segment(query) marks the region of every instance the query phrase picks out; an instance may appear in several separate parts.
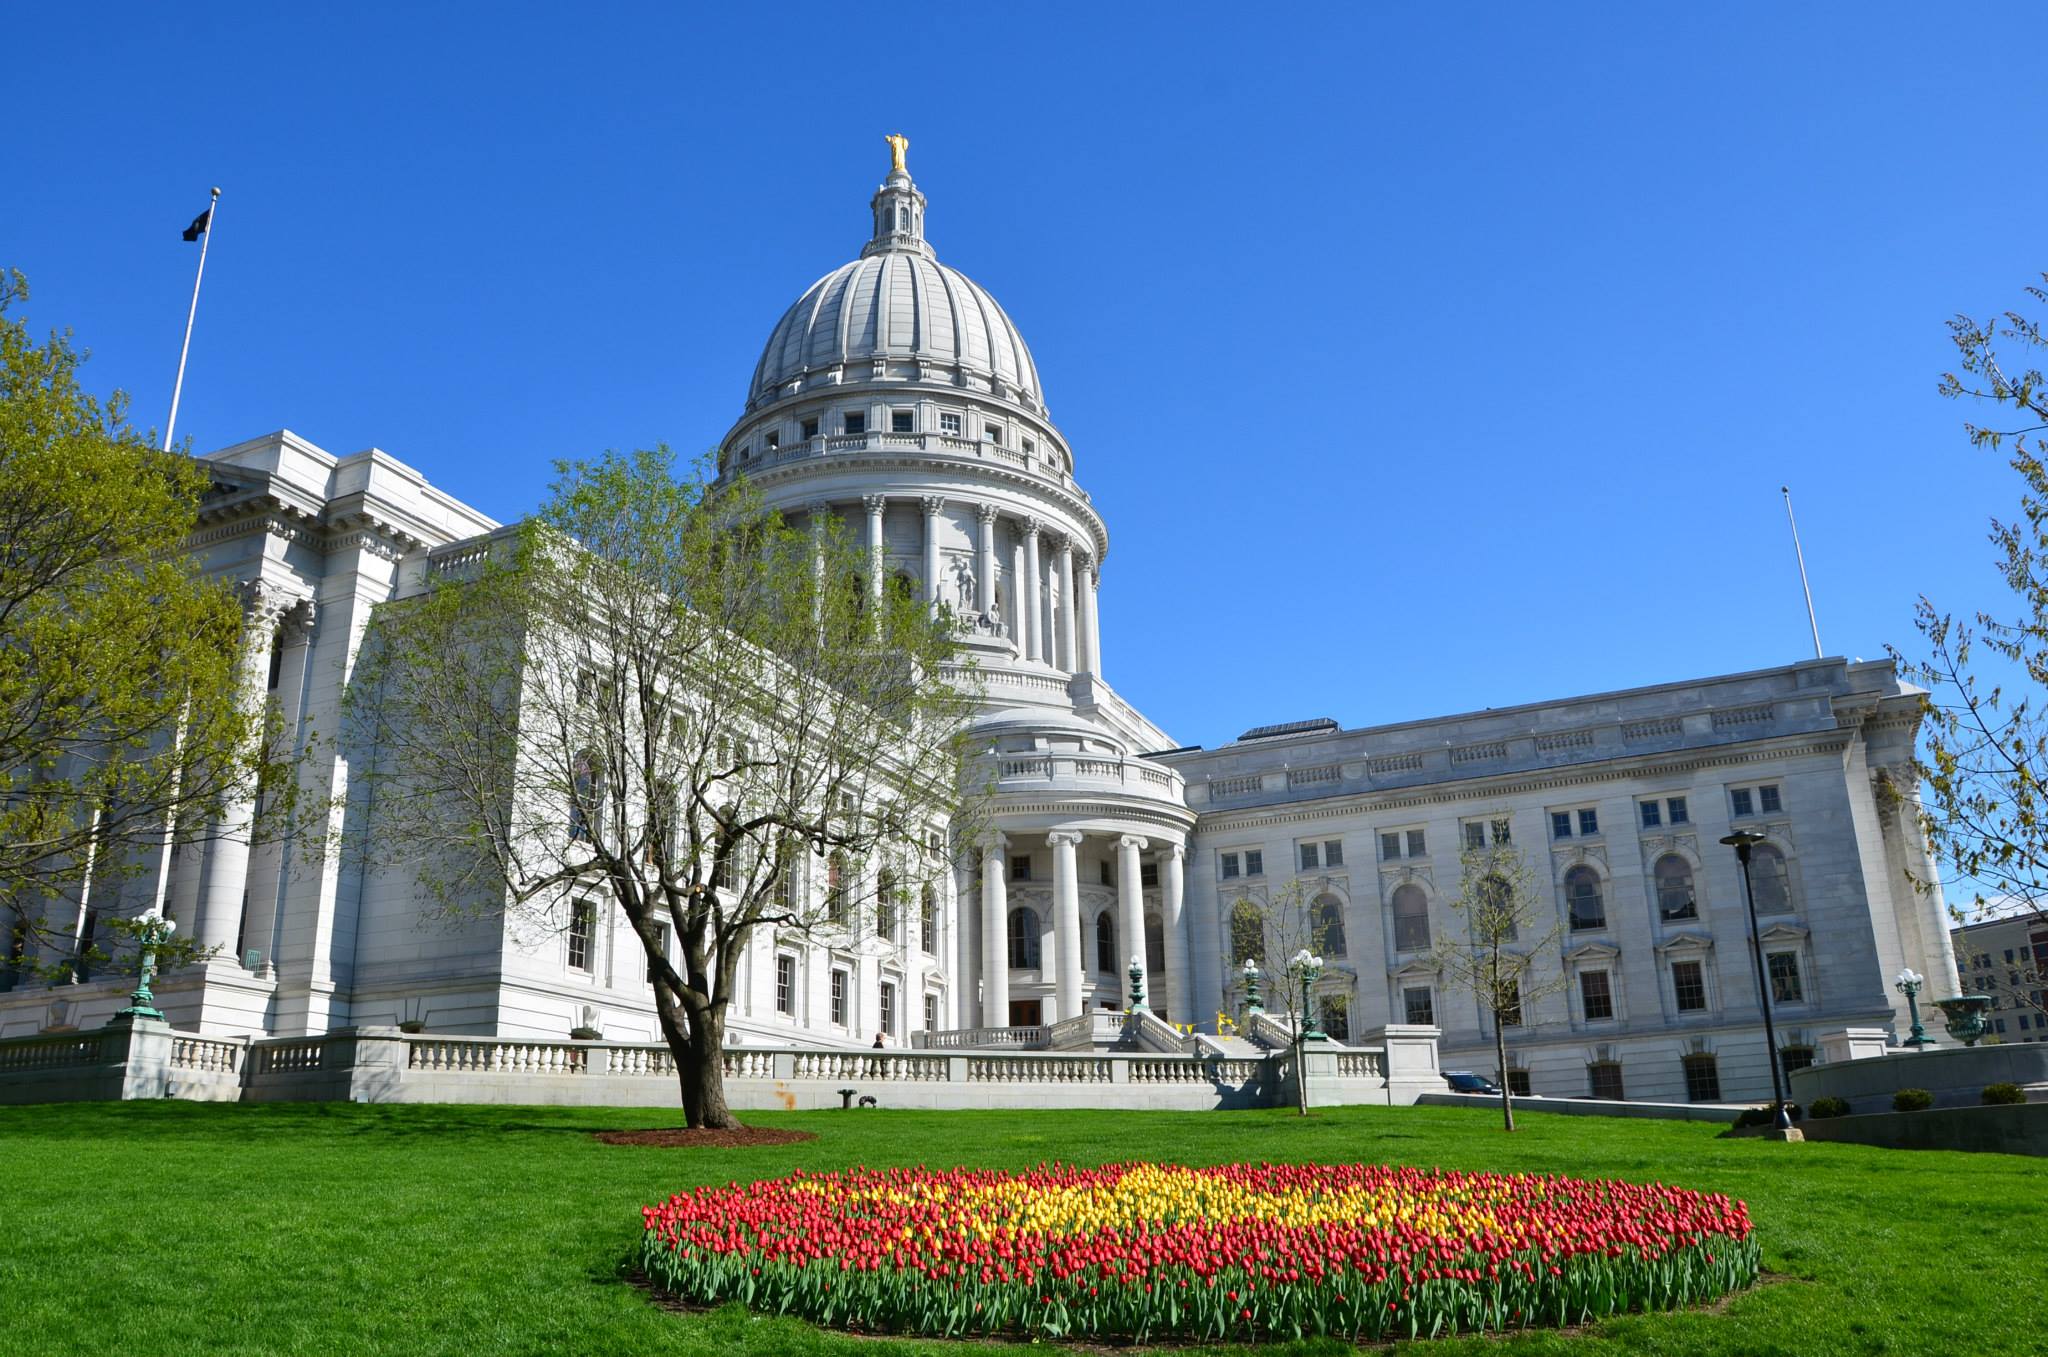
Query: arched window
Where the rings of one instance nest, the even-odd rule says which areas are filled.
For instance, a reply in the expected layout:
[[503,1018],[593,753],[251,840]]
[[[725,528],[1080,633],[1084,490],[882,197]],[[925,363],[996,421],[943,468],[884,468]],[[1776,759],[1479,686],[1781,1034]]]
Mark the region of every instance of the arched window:
[[835,851],[829,857],[827,867],[827,897],[826,902],[828,918],[835,923],[845,923],[847,915],[846,878],[846,858],[842,852]]
[[1413,884],[1404,884],[1393,892],[1391,904],[1394,925],[1396,950],[1403,952],[1426,951],[1432,945],[1426,896],[1420,887]]
[[1156,977],[1163,974],[1166,968],[1162,920],[1158,914],[1146,914],[1144,926],[1146,963],[1149,976]]
[[1030,907],[1019,907],[1011,911],[1008,918],[1008,964],[1013,969],[1039,969],[1041,965],[1041,927],[1038,914]]
[[885,867],[878,870],[876,896],[876,926],[878,936],[888,942],[897,942],[897,927],[900,912],[896,879],[894,872]]
[[1240,968],[1246,959],[1255,960],[1263,970],[1266,965],[1266,954],[1263,916],[1257,905],[1248,900],[1240,900],[1233,908],[1230,921],[1231,964]]
[[1116,931],[1114,918],[1109,911],[1103,911],[1098,916],[1096,923],[1097,968],[1101,972],[1114,975],[1118,970]]
[[1660,917],[1666,922],[1697,918],[1697,912],[1692,871],[1688,862],[1679,854],[1668,854],[1657,860],[1653,872]]
[[1347,951],[1341,904],[1333,895],[1323,895],[1313,903],[1311,918],[1311,947],[1330,957],[1343,957]]
[[1600,929],[1605,927],[1604,905],[1598,875],[1589,867],[1580,866],[1569,869],[1564,880],[1571,929],[1576,930]]
[[569,836],[572,841],[592,842],[594,828],[600,820],[603,794],[603,782],[596,755],[588,750],[577,753],[572,762],[572,781],[569,814]]
[[1771,844],[1760,844],[1751,849],[1750,875],[1755,907],[1759,915],[1786,913],[1792,910],[1787,865],[1783,853]]

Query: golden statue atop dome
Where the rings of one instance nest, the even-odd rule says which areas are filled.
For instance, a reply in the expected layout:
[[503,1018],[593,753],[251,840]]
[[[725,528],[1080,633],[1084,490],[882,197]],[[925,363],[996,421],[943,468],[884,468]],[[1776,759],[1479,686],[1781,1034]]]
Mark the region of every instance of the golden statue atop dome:
[[886,135],[885,140],[891,148],[893,173],[907,173],[905,158],[910,139],[899,133]]

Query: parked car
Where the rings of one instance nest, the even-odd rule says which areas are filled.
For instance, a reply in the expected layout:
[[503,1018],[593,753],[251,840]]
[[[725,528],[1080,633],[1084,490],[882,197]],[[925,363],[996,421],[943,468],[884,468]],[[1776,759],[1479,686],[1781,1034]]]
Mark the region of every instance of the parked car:
[[1467,1071],[1444,1071],[1443,1076],[1453,1093],[1461,1093],[1499,1095],[1501,1090],[1497,1083]]

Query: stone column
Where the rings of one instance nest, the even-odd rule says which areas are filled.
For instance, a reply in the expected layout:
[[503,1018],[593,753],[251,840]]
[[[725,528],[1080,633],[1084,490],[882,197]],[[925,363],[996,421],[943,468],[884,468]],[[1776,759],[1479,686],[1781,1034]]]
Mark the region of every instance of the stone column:
[[1037,661],[1044,658],[1043,646],[1044,636],[1041,614],[1041,568],[1039,544],[1040,525],[1035,518],[1025,518],[1022,526],[1025,566],[1020,613],[1020,625],[1024,659]]
[[925,596],[930,610],[936,615],[941,599],[940,588],[940,552],[938,538],[939,519],[946,502],[943,497],[929,496],[921,498],[924,513],[924,556]]
[[1084,552],[1079,554],[1076,564],[1074,603],[1078,630],[1076,672],[1099,673],[1095,613],[1095,569],[1092,556]]
[[1057,565],[1059,585],[1058,629],[1059,649],[1057,666],[1068,673],[1078,672],[1082,666],[1077,662],[1076,645],[1076,614],[1074,553],[1071,539],[1061,538],[1057,555]]
[[1020,529],[1013,537],[1011,544],[1009,568],[1012,586],[1008,602],[1008,610],[1003,621],[1015,655],[1019,659],[1025,658],[1026,616],[1023,605],[1025,594],[1025,573],[1024,548]]
[[982,908],[982,987],[981,1022],[983,1026],[998,1027],[1009,1025],[1009,1003],[1007,937],[1007,851],[1004,838],[994,835],[983,851]]
[[978,507],[979,537],[977,595],[977,609],[985,617],[993,612],[996,582],[996,527],[998,511],[994,504],[983,504]]
[[867,533],[866,542],[869,558],[869,587],[871,597],[878,605],[883,597],[884,583],[884,512],[887,497],[878,494],[863,496],[863,502],[867,511]]
[[824,605],[827,588],[824,543],[831,506],[822,502],[814,502],[807,506],[812,547],[813,625],[822,626]]
[[[245,794],[224,805],[210,832],[191,935],[203,948],[233,949],[240,929],[243,903],[248,881],[250,838],[256,809],[253,785]],[[266,701],[267,675],[280,615],[294,600],[272,585],[252,580],[242,585],[245,617],[237,677],[240,699],[246,711],[259,715]]]
[[[306,770],[305,754],[308,731],[305,706],[314,629],[319,611],[313,599],[302,599],[283,613],[277,643],[284,648],[275,708],[290,748],[294,777]],[[256,974],[274,978],[276,955],[282,929],[284,896],[293,871],[292,842],[272,842],[252,855],[246,899],[243,951],[259,950],[263,957]]]
[[1163,996],[1170,1019],[1179,1022],[1193,1022],[1199,1019],[1194,1012],[1192,977],[1190,972],[1188,923],[1183,906],[1183,844],[1166,842],[1158,850],[1157,861],[1168,992]]
[[1117,958],[1120,988],[1128,979],[1125,969],[1129,957],[1137,957],[1145,979],[1148,1004],[1151,997],[1149,963],[1144,944],[1144,919],[1141,854],[1147,843],[1143,836],[1125,835],[1120,838],[1117,872],[1117,884],[1121,919],[1120,940],[1128,957]]
[[1082,837],[1080,832],[1061,830],[1046,835],[1054,856],[1053,905],[1057,962],[1057,1021],[1083,1014],[1084,978],[1078,884],[1077,849]]

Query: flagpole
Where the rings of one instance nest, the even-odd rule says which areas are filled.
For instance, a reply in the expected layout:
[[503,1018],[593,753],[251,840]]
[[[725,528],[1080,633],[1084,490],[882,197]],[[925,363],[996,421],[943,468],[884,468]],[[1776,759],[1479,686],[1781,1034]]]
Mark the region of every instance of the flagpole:
[[162,449],[168,451],[172,445],[173,433],[182,391],[182,385],[206,258],[217,213],[217,204],[221,191],[217,186],[212,188],[205,229],[201,234],[201,250],[175,382],[169,415],[162,440]]
[[1811,592],[1788,486],[1781,486],[1795,550],[1812,636],[1816,659],[1823,658],[1823,653]]

